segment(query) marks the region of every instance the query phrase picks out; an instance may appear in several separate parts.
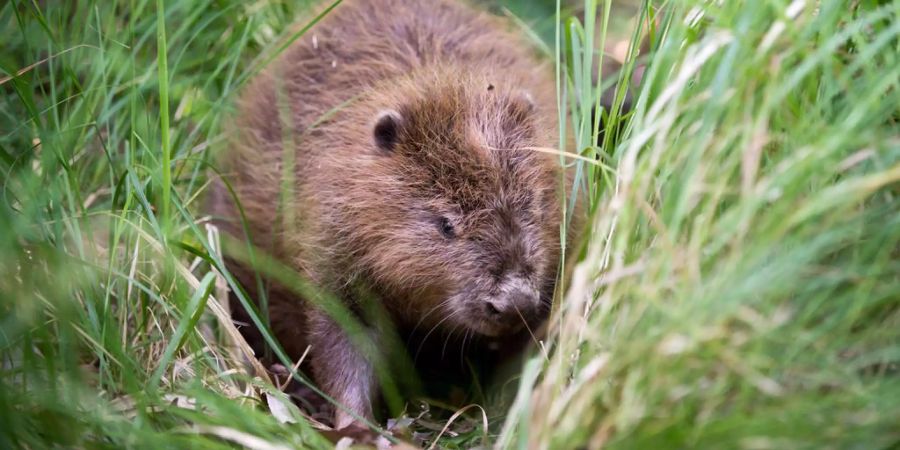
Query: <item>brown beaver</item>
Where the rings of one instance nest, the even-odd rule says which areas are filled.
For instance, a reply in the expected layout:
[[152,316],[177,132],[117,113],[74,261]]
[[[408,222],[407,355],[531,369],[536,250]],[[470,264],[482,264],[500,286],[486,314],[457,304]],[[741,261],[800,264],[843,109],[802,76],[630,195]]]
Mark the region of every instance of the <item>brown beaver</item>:
[[[549,66],[538,61],[529,44],[511,33],[503,20],[475,10],[455,0],[346,0],[290,47],[243,92],[224,160],[225,174],[246,214],[251,241],[354,309],[358,285],[376,297],[400,329],[434,329],[488,337],[514,335],[546,318],[560,263],[561,170],[558,156],[532,149],[558,146],[555,83]],[[274,288],[269,294],[269,310],[273,332],[292,358],[298,358],[310,346],[305,368],[324,392],[364,419],[373,417],[373,402],[377,395],[377,382],[369,357],[354,347],[344,330],[327,314],[292,294]],[[212,211],[229,233],[242,238],[238,209],[221,184],[215,189]],[[353,416],[338,408],[333,422],[337,429],[354,423]],[[254,284],[247,268],[231,265],[244,286]],[[377,346],[381,337],[374,327],[369,331]]]

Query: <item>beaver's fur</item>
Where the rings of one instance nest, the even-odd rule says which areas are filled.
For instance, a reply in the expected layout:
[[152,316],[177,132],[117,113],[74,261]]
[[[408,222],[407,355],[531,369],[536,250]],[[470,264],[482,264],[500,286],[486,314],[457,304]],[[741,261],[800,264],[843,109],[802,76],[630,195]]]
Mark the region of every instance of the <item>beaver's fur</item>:
[[[345,0],[257,77],[241,95],[222,167],[246,214],[251,241],[354,308],[357,285],[376,296],[399,327],[459,331],[460,335],[502,336],[517,332],[526,321],[534,325],[546,318],[560,260],[560,166],[558,156],[532,149],[558,147],[555,83],[549,65],[540,62],[529,45],[509,31],[508,23],[452,0]],[[361,417],[371,418],[377,383],[367,357],[353,347],[343,330],[323,312],[281,289],[269,293],[271,323],[277,338],[294,359],[310,346],[305,365],[320,388]],[[242,238],[238,210],[222,184],[216,185],[212,211],[227,232]],[[350,415],[338,409],[334,422],[337,429],[354,422]],[[243,267],[231,265],[245,286],[254,284]],[[375,329],[369,331],[376,343],[383,342]]]

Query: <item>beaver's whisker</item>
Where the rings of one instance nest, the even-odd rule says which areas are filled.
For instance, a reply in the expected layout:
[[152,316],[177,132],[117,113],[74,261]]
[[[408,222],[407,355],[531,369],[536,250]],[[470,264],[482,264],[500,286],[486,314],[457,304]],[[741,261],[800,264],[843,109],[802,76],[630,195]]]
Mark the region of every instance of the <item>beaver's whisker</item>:
[[437,305],[433,307],[417,321],[416,325],[414,326],[407,339],[407,345],[409,345],[410,341],[418,329],[426,319],[430,315],[440,308],[444,306],[450,302],[451,298],[448,298],[443,301]]
[[416,362],[424,344],[427,340],[430,335],[444,322],[456,315],[460,310],[455,310],[446,316],[431,328],[429,332],[425,335],[423,339],[421,340],[415,355],[413,361]]
[[465,331],[464,336],[462,342],[460,346],[460,368],[464,368],[465,364],[464,359],[465,359],[466,343],[472,330],[467,327]]
[[459,327],[457,323],[450,331],[445,338],[445,341],[442,348],[441,357],[442,361],[445,357],[446,349],[450,339],[451,339],[453,335]]

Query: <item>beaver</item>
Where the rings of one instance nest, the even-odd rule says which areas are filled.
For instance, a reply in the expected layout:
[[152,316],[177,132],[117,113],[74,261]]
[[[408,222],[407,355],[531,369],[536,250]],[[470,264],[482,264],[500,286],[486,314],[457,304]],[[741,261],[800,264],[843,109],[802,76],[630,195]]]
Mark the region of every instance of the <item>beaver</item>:
[[[488,338],[527,334],[547,318],[561,259],[561,226],[567,173],[556,154],[535,149],[558,147],[556,88],[551,67],[499,17],[475,9],[457,0],[345,0],[290,46],[245,88],[238,102],[227,149],[219,161],[236,200],[221,182],[214,186],[210,211],[225,231],[242,239],[245,231],[253,244],[297,271],[298,275],[333,295],[353,312],[359,309],[358,285],[374,296],[398,328],[435,330]],[[292,358],[298,359],[309,349],[302,367],[322,390],[343,407],[335,410],[333,425],[338,429],[357,424],[354,415],[371,420],[379,390],[370,355],[358,348],[334,318],[295,293],[273,287],[267,295],[272,332]],[[245,287],[253,286],[252,268],[230,261],[228,267]],[[376,350],[385,343],[377,327],[366,327]],[[247,219],[246,230],[240,225],[238,203]]]

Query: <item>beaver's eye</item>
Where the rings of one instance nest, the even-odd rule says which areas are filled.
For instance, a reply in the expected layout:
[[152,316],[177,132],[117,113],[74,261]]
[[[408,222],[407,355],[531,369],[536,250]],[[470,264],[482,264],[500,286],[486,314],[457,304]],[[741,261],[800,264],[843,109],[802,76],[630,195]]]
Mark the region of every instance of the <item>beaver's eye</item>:
[[447,217],[441,217],[438,221],[438,228],[440,232],[445,238],[450,239],[455,237],[456,235],[453,225]]

